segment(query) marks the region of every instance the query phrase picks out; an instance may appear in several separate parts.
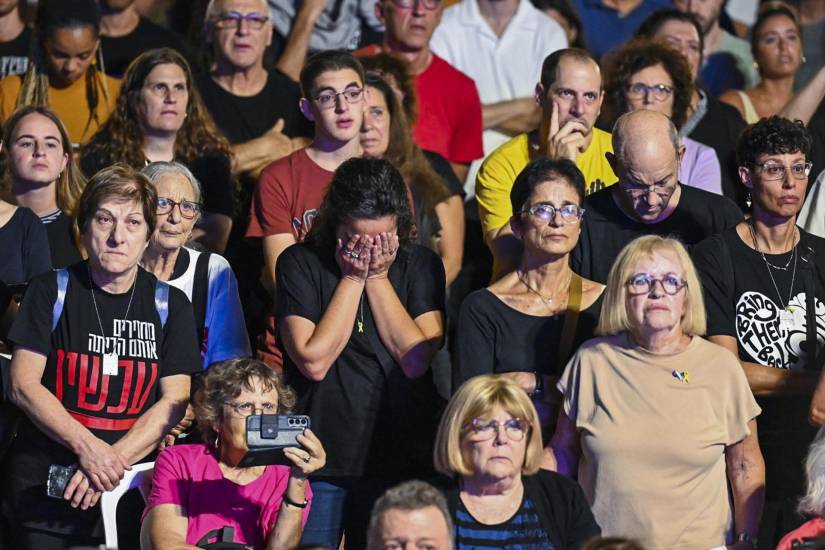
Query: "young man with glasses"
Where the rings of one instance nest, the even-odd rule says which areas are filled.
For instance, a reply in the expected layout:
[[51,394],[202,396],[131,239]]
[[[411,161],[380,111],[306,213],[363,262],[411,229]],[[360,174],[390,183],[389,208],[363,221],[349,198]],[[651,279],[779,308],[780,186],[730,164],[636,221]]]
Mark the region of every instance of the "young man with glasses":
[[182,38],[172,31],[156,24],[141,15],[134,6],[135,0],[99,0],[101,14],[100,27],[101,48],[103,55],[103,63],[106,74],[113,77],[122,78],[129,64],[142,53],[151,49],[166,47],[177,50],[191,62],[191,56]]
[[410,73],[415,76],[415,91],[418,104],[418,116],[414,128],[414,139],[422,149],[437,153],[449,161],[458,179],[464,184],[472,161],[483,157],[482,133],[483,129],[482,108],[477,89],[473,80],[433,52],[430,47],[430,40],[441,19],[443,8],[442,0],[380,0],[375,3],[376,14],[386,27],[382,45],[364,48],[356,52],[356,56],[366,56],[384,52],[395,54],[409,63]]
[[648,234],[677,237],[688,247],[710,236],[732,227],[742,219],[742,213],[733,201],[725,197],[678,183],[678,173],[685,147],[680,144],[676,129],[668,117],[659,112],[643,109],[624,114],[616,121],[612,136],[614,153],[608,153],[607,158],[619,180],[615,185],[586,197],[584,207],[589,214],[583,219],[580,240],[571,255],[571,269],[584,277],[604,284],[614,260],[625,245],[637,237]]
[[[315,125],[315,136],[308,148],[298,150],[270,165],[262,172],[252,200],[249,226],[245,236],[262,239],[264,266],[261,282],[270,293],[275,289],[275,268],[278,257],[289,245],[303,241],[309,231],[334,172],[344,161],[361,155],[360,136],[364,107],[364,71],[359,62],[348,53],[336,51],[324,51],[311,56],[301,73],[301,86],[303,97],[299,100],[302,114]],[[266,328],[265,341],[259,350],[259,356],[268,363],[278,368],[282,367],[282,355],[275,345],[274,319],[270,318]]]

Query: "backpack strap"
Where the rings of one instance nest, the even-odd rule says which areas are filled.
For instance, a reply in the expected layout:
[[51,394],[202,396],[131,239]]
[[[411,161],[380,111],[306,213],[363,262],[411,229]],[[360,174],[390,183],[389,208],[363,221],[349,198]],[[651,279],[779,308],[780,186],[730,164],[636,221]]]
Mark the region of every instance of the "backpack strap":
[[193,307],[196,326],[200,337],[204,336],[205,321],[208,302],[209,278],[209,264],[211,253],[205,252],[201,252],[198,256],[194,273],[192,295],[191,299]]
[[800,232],[800,240],[799,244],[803,283],[805,294],[806,324],[806,333],[805,348],[808,358],[804,369],[818,372],[822,365],[823,358],[818,349],[817,327],[815,311],[816,275],[815,251],[808,243],[805,235]]
[[164,328],[168,317],[168,313],[169,305],[168,307],[169,295],[169,285],[165,282],[158,280],[157,279],[155,287],[155,307],[160,319],[162,329]]
[[56,329],[64,307],[69,279],[69,273],[67,269],[63,268],[63,269],[56,270],[57,288],[57,297],[53,307],[51,331],[53,332]]

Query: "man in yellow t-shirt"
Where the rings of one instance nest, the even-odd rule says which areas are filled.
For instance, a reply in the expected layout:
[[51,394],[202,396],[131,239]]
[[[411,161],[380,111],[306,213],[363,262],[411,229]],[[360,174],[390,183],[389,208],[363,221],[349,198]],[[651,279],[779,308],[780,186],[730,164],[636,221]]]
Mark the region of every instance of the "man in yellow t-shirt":
[[589,195],[618,181],[604,155],[612,150],[611,135],[594,127],[604,96],[599,65],[588,52],[577,48],[568,48],[551,53],[543,62],[541,80],[536,86],[535,97],[542,110],[542,120],[539,128],[527,134],[518,135],[491,153],[481,166],[476,179],[476,195],[484,238],[494,257],[493,276],[494,280],[515,268],[522,247],[510,230],[509,221],[513,213],[509,196],[514,180],[530,160],[538,157],[567,158],[575,162],[584,175]]

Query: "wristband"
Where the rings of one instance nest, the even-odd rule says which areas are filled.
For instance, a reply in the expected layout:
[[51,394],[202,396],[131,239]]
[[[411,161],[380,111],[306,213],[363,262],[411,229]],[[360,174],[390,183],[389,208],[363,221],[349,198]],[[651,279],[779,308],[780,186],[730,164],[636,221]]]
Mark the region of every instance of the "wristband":
[[286,492],[282,495],[282,501],[286,504],[294,507],[302,509],[306,508],[309,502],[310,501],[305,498],[302,504],[294,501],[290,499]]
[[757,538],[754,536],[746,532],[742,532],[737,534],[736,538],[736,542],[743,542],[750,545],[754,548],[757,548]]
[[536,399],[544,397],[544,383],[542,375],[536,371],[533,372],[535,379],[535,386],[533,391],[530,395],[531,399]]

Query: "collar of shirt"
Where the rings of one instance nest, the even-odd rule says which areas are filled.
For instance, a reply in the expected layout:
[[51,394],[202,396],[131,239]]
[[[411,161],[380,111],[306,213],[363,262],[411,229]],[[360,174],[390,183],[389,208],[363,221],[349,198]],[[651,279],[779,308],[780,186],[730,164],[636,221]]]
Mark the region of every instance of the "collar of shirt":
[[541,13],[531,4],[530,0],[519,0],[519,4],[516,12],[510,21],[501,37],[495,36],[487,21],[482,17],[476,0],[464,0],[454,8],[458,10],[459,19],[464,25],[477,28],[483,32],[499,40],[503,39],[505,35],[515,28],[526,31],[537,31],[539,28],[536,18],[536,13]]

